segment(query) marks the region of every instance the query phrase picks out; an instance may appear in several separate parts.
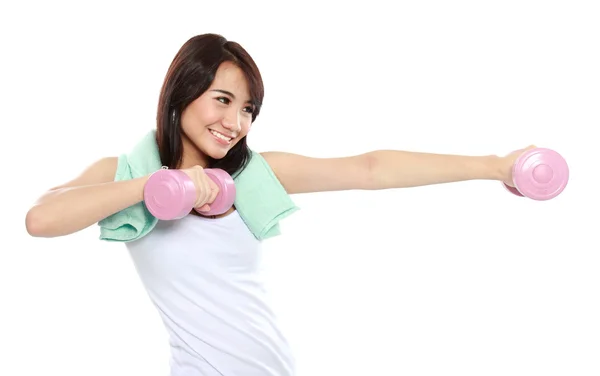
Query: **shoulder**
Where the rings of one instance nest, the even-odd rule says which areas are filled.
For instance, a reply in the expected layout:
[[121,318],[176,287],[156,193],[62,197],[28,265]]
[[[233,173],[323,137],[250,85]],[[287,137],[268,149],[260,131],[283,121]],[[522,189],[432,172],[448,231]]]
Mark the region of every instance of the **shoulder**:
[[100,158],[93,162],[83,171],[82,175],[86,175],[90,178],[104,182],[112,181],[114,178],[118,168],[119,162],[122,157],[114,156],[109,156]]
[[119,163],[121,157],[115,156],[109,156],[100,158],[90,163],[71,180],[59,186],[52,188],[53,189],[57,189],[85,185],[108,183],[114,181]]
[[109,182],[114,180],[121,157],[113,156],[108,157],[103,157],[96,160],[91,163],[83,170],[79,176],[79,178],[93,180],[99,183]]

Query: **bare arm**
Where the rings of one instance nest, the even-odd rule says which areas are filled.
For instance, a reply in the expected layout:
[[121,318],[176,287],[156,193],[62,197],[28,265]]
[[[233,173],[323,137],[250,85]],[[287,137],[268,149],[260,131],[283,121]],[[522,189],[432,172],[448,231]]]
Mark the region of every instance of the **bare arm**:
[[496,156],[466,156],[437,154],[390,150],[379,150],[353,156],[336,158],[313,158],[300,155],[280,152],[266,152],[261,154],[269,164],[288,193],[302,193],[359,189],[366,190],[412,187],[479,179],[504,180],[509,169],[506,159]]
[[36,237],[53,237],[67,235],[84,229],[117,212],[143,200],[143,188],[147,177],[117,182],[113,181],[117,166],[117,157],[108,157],[94,163],[73,180],[65,184],[51,189],[39,198],[26,215],[26,227],[29,234]]

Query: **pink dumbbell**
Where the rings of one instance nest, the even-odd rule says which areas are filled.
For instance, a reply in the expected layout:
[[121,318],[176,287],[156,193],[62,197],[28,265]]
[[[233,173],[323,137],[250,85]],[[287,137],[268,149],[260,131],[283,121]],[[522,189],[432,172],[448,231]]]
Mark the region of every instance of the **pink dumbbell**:
[[[197,196],[196,190],[193,182],[189,176],[180,170],[174,169],[161,169],[150,176],[144,187],[144,203],[152,215],[161,220],[171,220],[183,218],[193,209]],[[219,192],[214,202],[209,204],[210,208],[209,212],[200,212],[201,214],[209,216],[223,214],[233,206],[235,200],[236,192],[235,184],[232,178],[226,171],[219,169],[204,169],[204,171],[216,184],[219,188]]]
[[561,155],[555,151],[544,148],[535,148],[525,152],[518,158],[513,167],[513,180],[514,188],[504,184],[505,188],[515,195],[540,201],[552,199],[560,194],[565,188],[569,179],[569,171],[567,163]]

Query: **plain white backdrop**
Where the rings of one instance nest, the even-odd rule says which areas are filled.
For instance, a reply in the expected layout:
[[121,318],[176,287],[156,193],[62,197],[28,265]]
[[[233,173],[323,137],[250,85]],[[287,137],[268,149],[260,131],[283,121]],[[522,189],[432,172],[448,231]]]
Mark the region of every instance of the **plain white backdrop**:
[[297,356],[299,376],[364,375],[452,375],[471,376],[600,375],[600,260],[597,138],[600,98],[600,14],[593,1],[413,2],[364,1],[354,5],[321,1],[288,3],[191,1],[137,2],[34,2],[3,3],[0,10],[1,57],[0,61],[2,196],[5,201],[0,230],[0,375],[66,375],[165,376],[168,369],[168,343],[160,320],[139,282],[123,245],[98,241],[97,225],[65,238],[38,239],[27,236],[24,221],[27,209],[46,189],[70,179],[97,158],[126,152],[154,123],[156,105],[162,79],[176,51],[192,35],[217,32],[245,46],[260,66],[266,86],[265,105],[248,138],[256,151],[281,150],[316,156],[342,156],[384,148],[473,155],[502,154],[532,144],[556,149],[569,161],[571,183],[560,197],[542,203],[510,195],[497,182],[479,181],[388,191],[355,191],[294,196],[301,210],[282,223],[283,236],[265,242],[265,267],[273,304]]

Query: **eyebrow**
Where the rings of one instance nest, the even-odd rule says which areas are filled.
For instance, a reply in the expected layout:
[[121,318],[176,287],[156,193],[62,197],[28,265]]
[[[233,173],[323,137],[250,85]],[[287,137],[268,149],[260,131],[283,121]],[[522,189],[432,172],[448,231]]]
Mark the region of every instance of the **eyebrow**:
[[[214,89],[210,91],[217,92],[231,96],[234,100],[236,98],[234,94],[228,91],[220,89]],[[247,102],[245,103],[253,104],[255,103],[249,99],[245,101]]]

